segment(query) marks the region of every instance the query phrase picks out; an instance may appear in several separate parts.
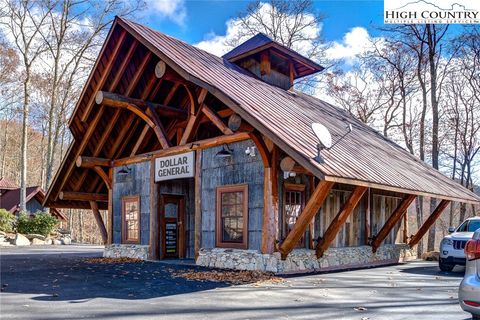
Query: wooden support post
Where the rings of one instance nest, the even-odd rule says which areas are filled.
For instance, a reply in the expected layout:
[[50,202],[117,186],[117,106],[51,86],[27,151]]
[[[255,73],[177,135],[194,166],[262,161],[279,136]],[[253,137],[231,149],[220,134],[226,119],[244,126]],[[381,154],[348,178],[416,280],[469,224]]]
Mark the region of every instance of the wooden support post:
[[415,235],[411,238],[409,243],[408,244],[411,248],[416,245],[428,230],[438,218],[445,209],[447,208],[451,201],[449,200],[442,200],[437,207],[427,219],[420,228]]
[[73,192],[71,192],[63,191],[59,193],[59,198],[62,200],[86,201],[98,201],[107,202],[108,200],[108,195],[104,194],[95,193]]
[[373,253],[375,253],[382,242],[388,235],[393,228],[407,210],[410,205],[415,199],[417,195],[407,195],[398,205],[397,207],[385,223],[381,230],[375,235],[371,244]]
[[403,216],[403,243],[408,243],[408,209],[405,214]]
[[[310,249],[314,249],[315,248],[314,244],[315,236],[315,216],[314,216],[311,221],[309,227],[309,233],[308,246]],[[309,177],[309,195],[310,197],[313,193],[315,189],[315,176],[311,175]]]
[[261,252],[264,254],[270,254],[274,252],[275,246],[275,219],[273,207],[272,186],[272,167],[264,167],[264,203],[263,214],[262,237]]
[[335,239],[339,231],[362,198],[368,187],[358,186],[357,185],[346,202],[332,221],[321,239],[318,243],[316,249],[316,254],[317,258],[321,258],[330,245]]
[[[107,238],[107,244],[110,244],[109,245],[113,243],[113,189],[111,188],[109,189],[108,190],[108,214],[107,225],[108,229]],[[113,168],[109,168],[108,171],[108,175],[109,179],[112,183],[113,185]]]
[[198,257],[199,251],[201,247],[202,241],[202,223],[201,200],[201,190],[202,168],[202,150],[198,150],[196,153],[195,172],[194,190],[195,194],[194,199],[195,197],[194,226],[194,253],[195,261]]
[[222,120],[217,114],[216,112],[215,112],[206,105],[204,104],[202,108],[203,113],[208,117],[223,134],[228,135],[233,134],[233,132]]
[[271,71],[271,69],[270,56],[268,51],[262,51],[260,55],[260,72],[262,76],[265,75],[269,75]]
[[364,245],[368,245],[369,243],[370,231],[371,211],[371,188],[368,188],[366,197],[364,199],[365,211],[365,215],[364,236]]
[[98,204],[94,201],[90,201],[90,205],[97,224],[99,228],[102,238],[102,240],[104,244],[108,243],[108,239],[107,230],[104,223],[98,207]]
[[302,212],[298,218],[293,228],[289,233],[286,238],[280,246],[279,251],[283,260],[286,259],[287,255],[291,252],[303,235],[305,231],[311,220],[318,211],[323,203],[327,197],[334,183],[329,181],[322,180],[318,185],[315,190],[313,194],[310,198]]
[[150,213],[150,222],[149,245],[149,255],[150,259],[155,260],[159,260],[159,241],[160,237],[159,232],[159,217],[158,213],[159,211],[159,207],[158,198],[159,196],[157,192],[158,186],[155,182],[155,160],[152,159],[150,162],[150,201],[149,205]]

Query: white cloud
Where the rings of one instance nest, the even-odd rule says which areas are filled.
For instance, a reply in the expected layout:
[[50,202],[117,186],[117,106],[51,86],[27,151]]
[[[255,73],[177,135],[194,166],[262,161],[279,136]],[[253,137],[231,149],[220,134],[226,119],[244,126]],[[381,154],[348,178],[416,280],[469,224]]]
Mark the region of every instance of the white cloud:
[[160,19],[168,19],[172,21],[181,26],[184,26],[186,21],[187,16],[187,12],[185,4],[185,0],[146,0],[147,7],[146,9],[148,14]]
[[372,43],[372,39],[366,29],[362,27],[353,27],[350,31],[346,33],[341,41],[336,41],[332,42],[326,52],[327,58],[334,60],[344,59],[348,63],[352,64],[356,59],[356,57],[366,51]]
[[[249,33],[243,27],[239,18],[231,18],[226,23],[226,30],[225,35],[218,35],[212,32],[207,34],[204,40],[194,45],[200,48],[216,55],[221,56],[231,50],[232,48],[229,44],[235,42],[239,44],[251,38],[254,34]],[[316,24],[318,25],[305,27],[302,31],[305,38],[315,38],[320,34],[322,25],[320,24]],[[262,16],[267,25],[273,9],[269,3],[261,3],[257,15]],[[293,49],[305,55],[312,50],[312,43],[307,40],[303,41],[297,41],[294,46]],[[262,27],[257,20],[251,17],[246,18],[247,23],[255,30],[262,30]],[[294,21],[293,22],[294,17],[293,16],[286,19],[286,21],[279,27],[286,29],[285,25],[293,25]],[[306,24],[316,18],[312,14],[306,14],[303,17],[305,25]]]

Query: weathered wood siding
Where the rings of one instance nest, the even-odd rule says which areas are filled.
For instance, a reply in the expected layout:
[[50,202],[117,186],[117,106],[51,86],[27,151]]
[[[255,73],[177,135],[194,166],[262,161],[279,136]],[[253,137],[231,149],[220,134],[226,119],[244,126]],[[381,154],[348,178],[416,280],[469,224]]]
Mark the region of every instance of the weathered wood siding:
[[[163,195],[183,195],[185,200],[185,217],[186,229],[185,227],[186,235],[186,258],[194,258],[194,179],[189,179],[181,179],[166,181],[159,182],[160,192]],[[160,239],[163,239],[163,236],[160,228]],[[162,254],[162,247],[159,243],[160,251],[161,256]],[[159,224],[163,223],[161,220]]]
[[150,162],[148,161],[129,166],[130,172],[124,176],[119,176],[117,172],[123,168],[119,167],[114,168],[113,181],[113,199],[112,203],[113,207],[113,243],[121,243],[122,221],[122,197],[133,195],[140,195],[140,216],[141,224],[140,233],[141,245],[149,245],[149,233],[150,219],[149,215],[150,211]]
[[[400,202],[401,198],[387,196],[375,195],[374,193],[372,203],[371,230],[372,235],[376,235],[379,232]],[[400,237],[401,233],[399,231],[403,225],[403,218],[395,226],[389,234],[385,239],[383,243],[386,244],[393,244],[397,242],[402,242]]]
[[254,146],[253,140],[244,141],[230,144],[229,147],[233,152],[233,156],[229,158],[220,158],[214,157],[223,147],[217,147],[203,150],[202,173],[202,192],[201,196],[202,208],[202,248],[211,248],[215,247],[216,196],[216,190],[217,186],[248,183],[248,248],[259,250],[261,246],[263,199],[263,164],[257,149],[255,158],[245,154],[246,147]]

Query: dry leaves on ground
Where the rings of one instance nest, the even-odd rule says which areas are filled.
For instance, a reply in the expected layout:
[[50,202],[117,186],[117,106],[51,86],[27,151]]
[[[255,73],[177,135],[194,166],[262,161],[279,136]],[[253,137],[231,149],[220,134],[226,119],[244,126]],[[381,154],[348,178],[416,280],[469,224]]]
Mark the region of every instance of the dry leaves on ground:
[[272,284],[283,283],[285,279],[274,276],[272,273],[268,273],[256,271],[218,271],[214,270],[210,271],[197,271],[193,270],[177,271],[171,271],[172,277],[176,278],[181,277],[190,280],[203,281],[224,282],[237,285],[242,284],[263,283]]
[[140,263],[144,262],[144,260],[132,258],[128,258],[125,257],[121,258],[91,258],[83,260],[87,263],[98,264],[112,264],[131,263]]

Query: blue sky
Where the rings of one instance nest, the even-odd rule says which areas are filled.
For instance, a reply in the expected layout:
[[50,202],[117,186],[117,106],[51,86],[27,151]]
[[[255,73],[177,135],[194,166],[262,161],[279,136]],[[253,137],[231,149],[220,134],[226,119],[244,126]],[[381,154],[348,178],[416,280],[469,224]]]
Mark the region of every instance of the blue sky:
[[[226,22],[230,19],[235,17],[247,7],[249,1],[227,1],[201,0],[189,1],[173,0],[169,6],[162,5],[156,10],[151,10],[143,22],[153,28],[190,43],[197,43],[207,38],[213,33],[217,35],[224,35],[226,31]],[[355,27],[362,27],[368,30],[370,35],[377,35],[371,25],[383,25],[383,1],[368,1],[364,0],[346,1],[321,0],[313,2],[316,9],[325,15],[322,31],[322,35],[326,41],[340,41],[346,33]],[[149,7],[155,7],[156,0],[148,0]],[[177,11],[170,11],[178,3]],[[177,17],[182,16],[181,23]]]

